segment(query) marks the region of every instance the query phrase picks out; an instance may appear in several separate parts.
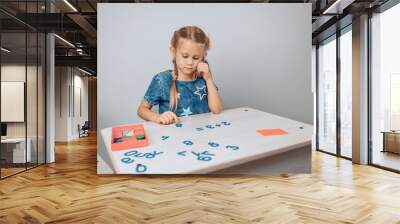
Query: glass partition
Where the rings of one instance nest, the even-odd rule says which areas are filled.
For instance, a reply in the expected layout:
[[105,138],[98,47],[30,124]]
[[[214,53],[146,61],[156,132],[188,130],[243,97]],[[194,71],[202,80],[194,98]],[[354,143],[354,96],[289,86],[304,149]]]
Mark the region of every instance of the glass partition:
[[[1,92],[0,105],[0,111],[1,131],[2,137],[0,147],[0,177],[1,179],[37,166],[45,162],[45,79],[46,42],[45,35],[29,24],[31,21],[23,22],[17,18],[23,17],[26,12],[31,13],[41,13],[45,12],[45,1],[0,1],[1,8],[14,11],[10,14],[0,11],[0,45],[1,49],[0,64],[0,88]],[[38,19],[32,15],[32,20]]]
[[340,123],[341,121],[340,130],[340,154],[345,157],[352,158],[352,37],[351,26],[341,34],[340,39]]
[[2,49],[1,56],[1,104],[0,108],[1,112],[2,136],[0,148],[1,152],[1,175],[4,177],[26,170],[26,162],[31,162],[31,151],[26,151],[26,112],[25,108],[26,90],[26,79],[27,69],[26,60],[27,56],[26,39],[26,32],[12,33],[3,33],[1,35],[1,45]]
[[382,13],[374,15],[371,20],[372,48],[371,97],[371,106],[372,110],[370,111],[372,124],[371,123],[372,151],[370,156],[372,164],[395,170],[400,171],[400,65],[399,61],[400,43],[400,34],[398,31],[398,24],[400,24],[400,3]]
[[318,115],[318,149],[327,152],[336,154],[336,36],[331,36],[326,42],[319,45],[318,52],[318,90],[318,108],[319,106]]

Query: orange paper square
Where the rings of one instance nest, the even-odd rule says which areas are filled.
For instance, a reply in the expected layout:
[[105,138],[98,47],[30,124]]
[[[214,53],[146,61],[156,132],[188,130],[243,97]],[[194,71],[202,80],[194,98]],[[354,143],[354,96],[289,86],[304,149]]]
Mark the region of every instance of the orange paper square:
[[[148,139],[146,135],[145,135],[144,126],[143,124],[139,124],[135,125],[131,125],[119,126],[112,127],[112,131],[111,146],[112,151],[129,149],[134,148],[144,147],[149,145]],[[138,135],[138,133],[145,136],[145,139],[140,140],[136,139],[136,135]],[[114,142],[114,138],[122,138],[122,142]],[[124,138],[123,133],[125,133],[131,138]],[[133,133],[132,137],[130,135]]]
[[264,136],[268,136],[281,135],[285,135],[289,134],[285,131],[281,129],[264,129],[260,130],[257,130],[257,132]]

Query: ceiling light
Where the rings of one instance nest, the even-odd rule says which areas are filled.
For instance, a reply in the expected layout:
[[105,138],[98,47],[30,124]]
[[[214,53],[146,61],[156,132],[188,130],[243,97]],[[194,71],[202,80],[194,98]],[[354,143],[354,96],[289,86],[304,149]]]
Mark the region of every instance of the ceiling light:
[[1,51],[3,51],[7,53],[10,53],[12,51],[4,47],[1,47]]
[[64,1],[73,11],[78,12],[78,10],[69,2],[67,1],[69,0],[64,0]]
[[335,6],[336,8],[336,6],[340,1],[341,0],[337,0],[325,10],[324,11],[322,14],[326,14],[331,11]]
[[75,48],[75,45],[74,45],[65,39],[60,36],[56,34],[54,34],[56,37],[68,45],[74,48]]
[[337,0],[325,10],[324,11],[322,14],[339,14],[343,13],[343,10],[354,2],[356,0]]
[[87,71],[82,69],[78,67],[78,71],[79,70],[84,73],[89,75],[92,76],[92,74]]

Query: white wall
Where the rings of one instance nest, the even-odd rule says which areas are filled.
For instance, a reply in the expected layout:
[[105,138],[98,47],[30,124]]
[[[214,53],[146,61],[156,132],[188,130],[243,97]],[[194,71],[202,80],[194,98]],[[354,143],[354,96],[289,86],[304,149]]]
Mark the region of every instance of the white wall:
[[[14,64],[10,64],[6,65],[1,65],[1,81],[11,81],[26,82],[26,75],[28,76],[29,86],[36,86],[36,66],[29,66]],[[31,133],[35,133],[36,137],[36,122],[37,118],[36,111],[37,104],[36,97],[36,88],[27,88],[27,106],[28,134],[28,138]],[[7,122],[7,133],[8,137],[25,137],[25,122]],[[8,108],[2,108],[2,110],[6,110]]]
[[[1,81],[4,82],[22,82],[26,83],[26,71],[28,71],[27,75],[28,74],[32,74],[33,70],[34,71],[36,75],[36,67],[31,66],[25,67],[25,65],[11,64],[7,64],[9,65],[2,65],[1,68]],[[24,122],[7,122],[8,124],[8,136],[15,136],[20,137],[25,136],[25,127]],[[1,108],[2,111],[6,110],[9,108]],[[2,98],[6,97],[8,96],[2,96]],[[24,108],[21,109],[24,110]]]
[[[212,48],[208,53],[208,60],[212,69],[215,82],[218,85],[225,109],[243,106],[247,106],[308,123],[313,124],[313,102],[311,86],[311,4],[160,4],[117,4],[99,3],[98,8],[98,129],[126,123],[142,122],[135,112],[153,76],[160,71],[172,68],[171,58],[169,53],[170,41],[174,30],[187,25],[197,25],[211,35]],[[99,135],[98,152],[105,161],[109,162],[104,146]]]
[[[75,104],[75,108],[74,106],[75,113],[73,113],[72,126],[72,134],[73,138],[78,138],[79,136],[78,130],[77,127],[78,124],[83,125],[85,121],[88,121],[88,77],[86,76],[82,76],[83,73],[75,69],[74,82],[73,84],[75,88],[74,96]],[[81,102],[79,106],[81,107],[81,113],[77,107],[78,103],[79,105],[78,98],[78,94],[77,90],[80,90],[80,100]]]
[[68,92],[69,79],[68,72],[68,67],[56,67],[55,70],[55,141],[68,141],[68,115],[69,117],[68,110],[69,105],[68,100],[69,99]]
[[[88,120],[88,78],[81,72],[75,68],[69,67],[56,67],[55,90],[55,137],[55,141],[67,141],[78,138],[78,130],[77,128],[78,124],[83,125],[84,122]],[[79,104],[77,97],[78,91],[73,91],[79,89],[81,90],[81,96],[82,114],[80,114],[76,104]]]
[[1,111],[1,122],[24,122],[25,120],[24,116],[25,88],[25,82],[9,82],[1,81],[1,106],[2,110]]

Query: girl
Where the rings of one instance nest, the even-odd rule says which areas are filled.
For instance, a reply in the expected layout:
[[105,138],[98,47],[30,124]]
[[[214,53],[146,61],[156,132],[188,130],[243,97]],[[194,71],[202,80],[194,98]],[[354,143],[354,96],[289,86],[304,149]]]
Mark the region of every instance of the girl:
[[[145,94],[144,99],[139,106],[137,113],[142,119],[162,124],[169,124],[180,121],[178,117],[210,112],[217,114],[222,111],[222,101],[213,80],[208,63],[205,59],[207,51],[210,47],[210,40],[201,29],[195,26],[185,26],[174,32],[171,42],[170,52],[172,53],[174,69],[161,72],[154,76]],[[155,113],[150,109],[155,105],[159,105],[159,113]]]

